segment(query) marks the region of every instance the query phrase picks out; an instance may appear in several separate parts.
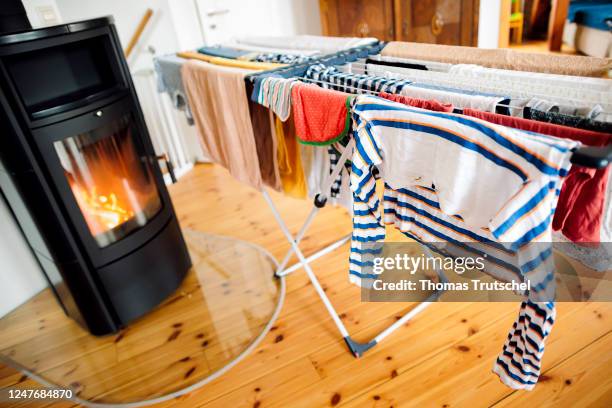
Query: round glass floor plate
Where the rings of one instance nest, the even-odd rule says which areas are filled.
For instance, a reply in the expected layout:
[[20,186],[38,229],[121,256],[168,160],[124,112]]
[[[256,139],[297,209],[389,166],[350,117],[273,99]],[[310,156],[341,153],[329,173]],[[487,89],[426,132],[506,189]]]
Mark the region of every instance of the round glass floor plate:
[[254,348],[267,332],[279,311],[284,295],[284,280],[274,278],[275,260],[264,250],[247,242],[185,229],[184,235],[194,265],[183,283],[174,294],[154,310],[116,335],[95,338],[66,316],[48,287],[30,300],[0,319],[0,355],[4,361],[48,385],[72,389],[79,400],[99,403],[122,404],[174,397],[204,384],[224,372]]

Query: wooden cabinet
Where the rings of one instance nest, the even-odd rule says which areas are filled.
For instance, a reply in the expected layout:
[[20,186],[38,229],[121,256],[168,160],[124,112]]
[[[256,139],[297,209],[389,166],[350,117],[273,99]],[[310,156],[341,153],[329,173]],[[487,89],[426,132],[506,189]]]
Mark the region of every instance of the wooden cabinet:
[[477,46],[477,40],[479,0],[319,0],[323,34],[332,36],[373,37],[386,41],[406,41],[458,45]]

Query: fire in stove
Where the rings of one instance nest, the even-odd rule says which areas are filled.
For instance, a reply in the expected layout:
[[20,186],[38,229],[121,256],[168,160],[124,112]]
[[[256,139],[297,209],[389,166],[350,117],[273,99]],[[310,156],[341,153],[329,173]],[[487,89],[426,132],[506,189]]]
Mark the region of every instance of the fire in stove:
[[128,118],[122,118],[119,122],[99,128],[90,133],[85,133],[56,142],[55,147],[69,185],[89,230],[100,247],[104,247],[115,242],[146,223],[160,210],[161,204],[155,184],[146,159],[138,155],[132,140]]
[[94,186],[91,191],[86,191],[73,185],[71,187],[75,195],[77,201],[84,214],[87,223],[94,236],[112,229],[129,220],[134,216],[134,212],[126,209],[118,199],[116,193],[103,194],[99,194]]

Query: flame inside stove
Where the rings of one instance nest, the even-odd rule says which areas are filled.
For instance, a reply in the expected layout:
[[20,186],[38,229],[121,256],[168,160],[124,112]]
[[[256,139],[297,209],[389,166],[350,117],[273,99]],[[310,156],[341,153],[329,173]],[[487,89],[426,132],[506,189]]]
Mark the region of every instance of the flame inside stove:
[[105,247],[121,239],[147,223],[161,208],[161,202],[147,156],[138,152],[132,136],[131,116],[127,115],[89,132],[83,133],[54,142],[54,146],[68,183],[89,230],[99,247]]
[[134,212],[126,209],[126,204],[119,200],[116,194],[112,192],[106,193],[99,193],[95,187],[88,191],[73,184],[71,186],[80,208],[82,210],[87,223],[94,235],[105,232],[114,228],[134,217]]

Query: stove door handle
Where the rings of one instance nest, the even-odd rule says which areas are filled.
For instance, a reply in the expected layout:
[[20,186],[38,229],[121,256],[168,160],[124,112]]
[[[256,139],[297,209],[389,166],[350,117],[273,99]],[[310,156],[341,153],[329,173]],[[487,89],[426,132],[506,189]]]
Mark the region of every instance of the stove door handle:
[[159,160],[163,160],[165,162],[165,166],[168,173],[173,184],[177,182],[175,175],[173,166],[167,154],[163,154],[161,155],[155,156],[155,159],[159,161]]

